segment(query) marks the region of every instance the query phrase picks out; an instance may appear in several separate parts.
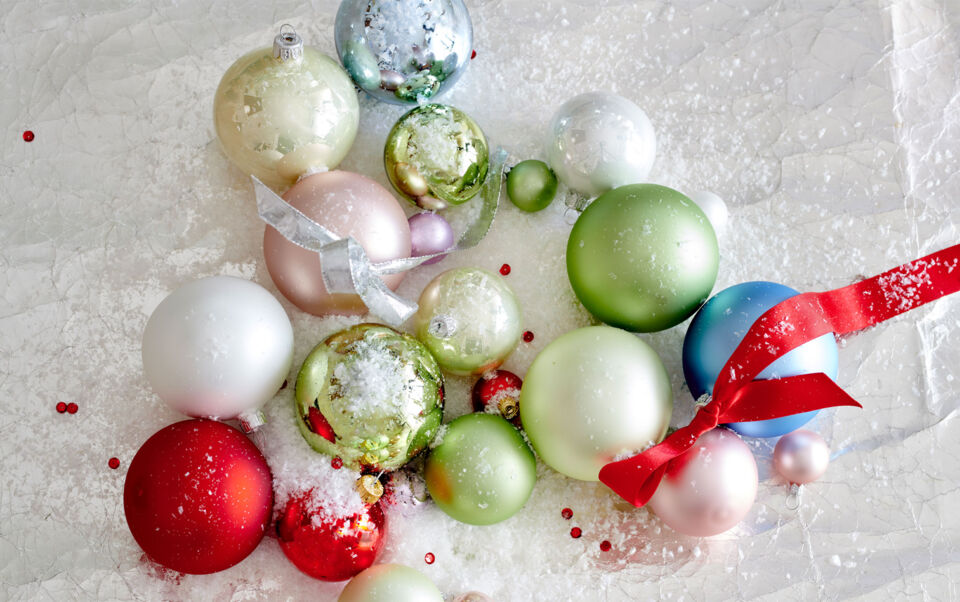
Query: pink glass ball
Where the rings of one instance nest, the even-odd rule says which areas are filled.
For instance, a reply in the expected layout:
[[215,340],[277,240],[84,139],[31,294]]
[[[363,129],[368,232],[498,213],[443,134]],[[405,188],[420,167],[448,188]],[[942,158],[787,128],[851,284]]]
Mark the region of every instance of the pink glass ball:
[[[449,223],[441,216],[434,213],[425,212],[413,215],[409,219],[409,224],[411,239],[411,257],[417,257],[442,252],[451,249],[455,243],[453,230]],[[423,265],[428,265],[440,262],[446,256],[441,256],[427,261]]]

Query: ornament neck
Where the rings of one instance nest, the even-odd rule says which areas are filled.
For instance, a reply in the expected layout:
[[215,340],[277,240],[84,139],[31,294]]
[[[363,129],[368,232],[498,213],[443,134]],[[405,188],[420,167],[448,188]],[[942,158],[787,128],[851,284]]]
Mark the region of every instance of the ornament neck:
[[281,25],[279,34],[275,37],[273,47],[273,57],[281,62],[290,61],[298,62],[302,59],[303,53],[303,40],[296,32],[292,26],[288,24]]

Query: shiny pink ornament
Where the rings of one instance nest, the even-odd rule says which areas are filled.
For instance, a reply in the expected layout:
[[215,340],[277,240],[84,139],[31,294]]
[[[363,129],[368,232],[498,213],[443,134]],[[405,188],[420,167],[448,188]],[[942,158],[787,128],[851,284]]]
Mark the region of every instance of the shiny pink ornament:
[[807,430],[797,430],[782,436],[775,447],[773,455],[774,468],[790,483],[800,485],[815,481],[824,474],[829,464],[830,454],[829,448],[823,438],[817,433]]
[[[425,212],[413,215],[409,220],[409,225],[411,237],[411,256],[416,257],[446,251],[454,247],[454,231],[448,222],[441,216],[434,213]],[[425,262],[421,265],[428,265],[440,262],[446,256],[441,256]]]
[[[343,171],[333,171],[313,174],[300,180],[282,196],[285,200],[313,220],[342,237],[352,236],[364,249],[373,263],[410,256],[411,246],[410,230],[404,211],[390,192],[373,180],[359,174]],[[328,293],[323,282],[318,254],[300,247],[287,240],[271,226],[267,226],[264,235],[264,258],[271,277],[282,294],[302,310],[316,315],[337,314],[353,315],[366,313],[367,309],[357,295]],[[384,284],[395,290],[402,280],[404,273],[383,276]]]
[[692,536],[712,536],[728,530],[741,521],[754,503],[758,487],[758,472],[754,457],[747,445],[734,432],[721,428],[717,428],[704,434],[694,446],[673,462],[648,505],[669,527],[680,533]]

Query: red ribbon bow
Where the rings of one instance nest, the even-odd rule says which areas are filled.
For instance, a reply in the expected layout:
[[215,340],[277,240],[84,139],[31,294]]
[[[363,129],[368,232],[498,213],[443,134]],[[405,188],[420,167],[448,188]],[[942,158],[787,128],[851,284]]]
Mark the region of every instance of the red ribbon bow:
[[824,374],[819,373],[768,380],[752,380],[769,364],[800,345],[828,333],[844,335],[864,329],[960,290],[960,245],[956,245],[870,278],[835,290],[819,293],[803,293],[781,302],[762,315],[751,327],[717,377],[712,400],[697,412],[690,424],[677,430],[660,443],[633,457],[605,465],[600,472],[599,479],[623,498],[638,507],[645,505],[653,495],[671,462],[692,447],[701,435],[721,424],[764,420],[837,406],[861,406]]

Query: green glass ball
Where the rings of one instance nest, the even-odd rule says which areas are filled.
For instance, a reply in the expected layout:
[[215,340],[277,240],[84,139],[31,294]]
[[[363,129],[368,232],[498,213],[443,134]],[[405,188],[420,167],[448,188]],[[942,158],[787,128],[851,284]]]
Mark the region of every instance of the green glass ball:
[[440,442],[431,450],[425,464],[425,481],[432,500],[447,514],[458,521],[475,525],[488,525],[503,521],[512,516],[522,508],[532,492],[536,479],[536,462],[533,454],[516,428],[499,415],[477,413],[459,417],[447,425]]
[[458,109],[440,104],[428,104],[411,110],[399,119],[388,135],[384,152],[385,168],[390,182],[401,195],[424,209],[435,210],[465,202],[480,192],[489,170],[489,153],[486,139],[481,129],[473,119]]
[[437,362],[426,348],[412,337],[381,325],[361,324],[334,334],[313,349],[304,362],[297,377],[294,400],[298,426],[303,436],[314,449],[327,455],[341,457],[344,466],[354,469],[394,470],[402,466],[425,448],[435,435],[442,421],[443,397],[443,377]]
[[578,218],[568,240],[566,259],[569,279],[576,296],[591,314],[605,323],[636,332],[655,332],[675,326],[693,314],[707,299],[716,281],[719,259],[717,238],[707,217],[693,201],[673,189],[653,184],[631,184],[601,194]]
[[506,188],[508,196],[513,204],[523,211],[536,212],[546,208],[554,200],[558,186],[558,182],[556,176],[546,163],[538,160],[525,160],[512,168],[507,176]]
[[366,569],[351,579],[338,598],[338,602],[443,602],[442,594],[432,581],[417,570],[402,565],[390,564],[377,564]]
[[441,273],[425,287],[420,297],[418,310],[414,318],[415,335],[430,351],[444,370],[457,375],[482,374],[499,366],[518,344],[522,333],[522,316],[520,307],[513,293],[500,277],[488,271],[476,268],[458,268]]

